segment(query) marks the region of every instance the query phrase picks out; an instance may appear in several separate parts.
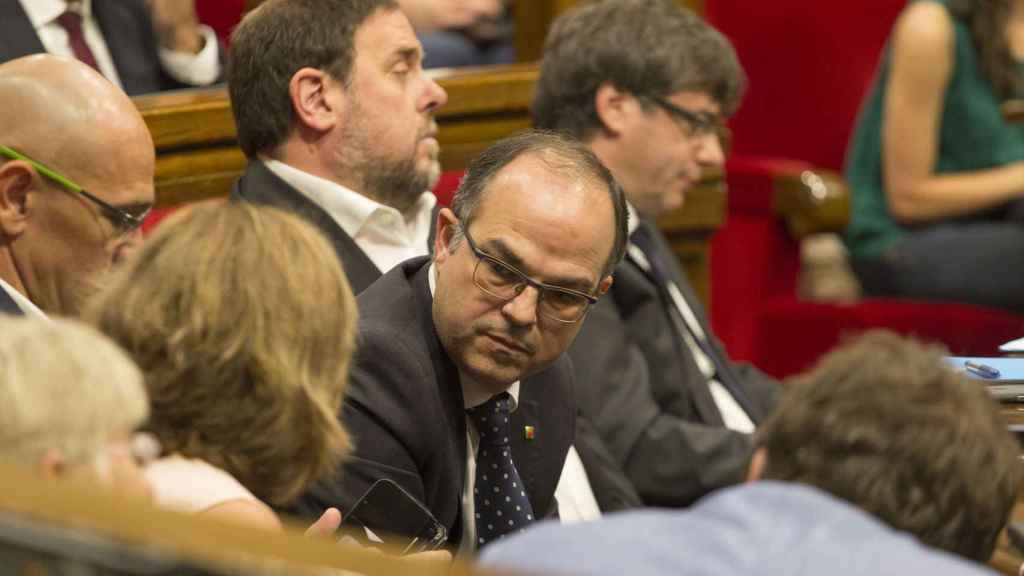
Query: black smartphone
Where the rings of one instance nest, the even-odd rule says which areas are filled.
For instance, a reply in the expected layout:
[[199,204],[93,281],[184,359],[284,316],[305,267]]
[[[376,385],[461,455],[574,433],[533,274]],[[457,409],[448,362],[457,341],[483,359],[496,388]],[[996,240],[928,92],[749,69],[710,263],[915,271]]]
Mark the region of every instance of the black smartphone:
[[348,527],[347,532],[364,546],[376,547],[382,544],[400,550],[402,554],[407,554],[440,549],[447,542],[447,530],[434,517],[425,506],[391,479],[380,479],[375,482],[344,517],[343,525]]

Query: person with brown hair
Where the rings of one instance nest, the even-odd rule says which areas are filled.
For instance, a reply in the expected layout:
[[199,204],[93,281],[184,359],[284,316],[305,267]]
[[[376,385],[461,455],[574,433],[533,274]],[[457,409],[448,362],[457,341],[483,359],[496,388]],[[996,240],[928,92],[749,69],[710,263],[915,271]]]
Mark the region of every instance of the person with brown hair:
[[845,174],[852,187],[851,221],[845,234],[854,269],[868,295],[963,302],[1024,313],[1024,127],[1005,121],[1000,107],[1004,101],[1024,97],[1024,0],[915,0],[908,3],[895,24],[871,91],[865,98],[847,153]]
[[[751,432],[770,412],[778,392],[777,382],[749,365],[733,361],[715,336],[704,309],[655,219],[684,206],[685,197],[706,170],[721,168],[725,158],[719,127],[739,106],[747,80],[730,42],[701,18],[672,0],[604,0],[583,4],[557,18],[546,40],[533,111],[536,126],[565,132],[582,141],[606,165],[623,188],[630,212],[628,251],[616,271],[610,295],[594,306],[569,352],[580,380],[588,383],[576,392],[584,423],[591,422],[612,459],[601,461],[586,445],[579,453],[599,507],[607,511],[631,506],[632,490],[649,506],[685,506],[713,489],[741,481],[752,451]],[[583,480],[568,481],[559,488],[570,494],[588,491]],[[601,512],[583,509],[586,518]]]
[[979,562],[987,561],[1009,516],[1021,483],[1020,447],[1005,426],[984,388],[968,382],[944,362],[941,348],[878,330],[829,352],[811,372],[788,383],[777,408],[756,433],[756,451],[748,472],[748,483],[711,494],[686,511],[638,511],[572,527],[546,526],[488,550],[483,563],[534,572],[605,574],[837,574],[980,574],[984,571],[948,554]]
[[166,456],[147,468],[157,505],[274,528],[280,524],[268,505],[283,505],[335,469],[349,449],[349,439],[336,417],[345,391],[357,312],[349,284],[327,241],[301,218],[278,210],[237,203],[208,203],[192,208],[159,229],[136,258],[113,278],[110,285],[92,302],[87,317],[132,355],[144,373],[153,409],[147,427],[163,445]]
[[396,0],[269,0],[248,14],[232,34],[229,88],[240,146],[251,162],[231,193],[235,200],[271,205],[295,212],[316,225],[332,243],[356,294],[403,260],[428,254],[436,211],[436,199],[429,189],[440,175],[435,111],[448,100],[445,91],[422,71],[423,49]]

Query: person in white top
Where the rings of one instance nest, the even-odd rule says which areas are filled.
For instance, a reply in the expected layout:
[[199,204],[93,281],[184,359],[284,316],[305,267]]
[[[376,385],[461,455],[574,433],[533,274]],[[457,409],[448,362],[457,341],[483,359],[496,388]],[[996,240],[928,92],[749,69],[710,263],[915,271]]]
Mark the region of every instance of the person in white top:
[[39,54],[0,64],[0,185],[0,312],[75,316],[104,273],[135,250],[142,241],[138,228],[154,201],[154,147],[148,129],[130,99],[91,68],[75,60]]
[[427,191],[439,175],[437,129],[432,114],[448,100],[445,91],[422,71],[423,50],[405,15],[390,0],[361,0],[343,3],[320,0],[299,3],[271,0],[247,15],[232,34],[229,90],[241,147],[251,163],[231,194],[234,199],[278,206],[297,212],[316,224],[332,241],[356,294],[400,262],[427,253],[435,206],[434,196]]
[[214,30],[199,23],[193,0],[21,0],[0,4],[0,36],[6,39],[0,46],[0,62],[42,52],[79,59],[95,69],[115,85],[134,95],[192,86],[206,86],[220,80],[223,75],[223,54]]

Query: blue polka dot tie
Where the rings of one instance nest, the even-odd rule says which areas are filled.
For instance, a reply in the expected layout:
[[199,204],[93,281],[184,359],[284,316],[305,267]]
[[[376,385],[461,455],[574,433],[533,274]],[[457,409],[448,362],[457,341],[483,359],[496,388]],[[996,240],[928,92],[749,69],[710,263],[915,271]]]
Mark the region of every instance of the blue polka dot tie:
[[483,404],[467,411],[475,424],[480,439],[477,453],[474,497],[477,549],[509,533],[521,531],[535,519],[523,484],[513,462],[509,443],[511,398],[508,393],[502,393]]

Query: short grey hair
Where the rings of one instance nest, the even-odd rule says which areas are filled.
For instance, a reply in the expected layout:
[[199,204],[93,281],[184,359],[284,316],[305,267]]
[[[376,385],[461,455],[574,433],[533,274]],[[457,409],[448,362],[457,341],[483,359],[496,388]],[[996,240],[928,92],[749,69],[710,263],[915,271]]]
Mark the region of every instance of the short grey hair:
[[35,467],[49,450],[57,449],[69,463],[92,466],[100,458],[107,444],[115,435],[132,431],[148,418],[149,408],[141,372],[122,350],[94,329],[72,320],[10,317],[0,314],[0,459],[28,467]]

